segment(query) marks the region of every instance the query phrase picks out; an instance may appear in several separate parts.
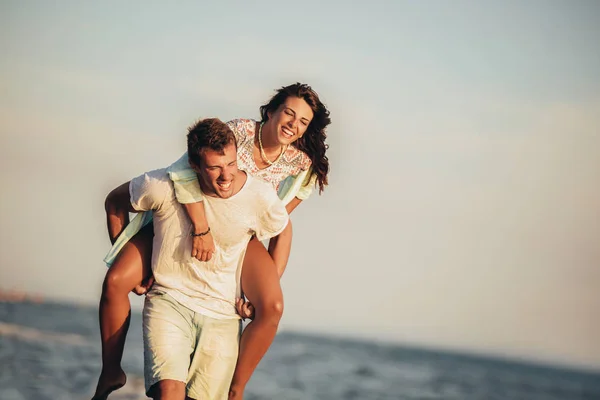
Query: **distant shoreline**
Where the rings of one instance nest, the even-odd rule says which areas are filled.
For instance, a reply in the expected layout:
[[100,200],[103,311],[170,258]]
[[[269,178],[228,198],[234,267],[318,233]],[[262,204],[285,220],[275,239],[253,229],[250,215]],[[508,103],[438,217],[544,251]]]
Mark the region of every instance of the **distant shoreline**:
[[16,290],[0,290],[0,301],[9,302],[27,302],[39,304],[46,302],[44,296],[37,294],[29,293],[24,291]]

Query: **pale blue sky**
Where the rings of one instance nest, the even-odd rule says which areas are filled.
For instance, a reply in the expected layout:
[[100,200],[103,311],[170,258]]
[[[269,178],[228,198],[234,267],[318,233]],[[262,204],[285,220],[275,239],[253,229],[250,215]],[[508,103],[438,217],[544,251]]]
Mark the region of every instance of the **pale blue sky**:
[[593,1],[373,1],[350,5],[339,2],[177,2],[177,6],[159,2],[81,2],[5,1],[0,4],[0,175],[4,187],[0,199],[0,288],[25,290],[60,299],[96,304],[105,270],[101,260],[108,249],[103,210],[104,195],[113,187],[147,170],[168,165],[184,151],[185,128],[199,116],[258,117],[258,108],[276,88],[299,80],[311,84],[331,110],[333,123],[329,129],[330,185],[323,196],[314,196],[294,213],[295,236],[292,256],[283,282],[287,307],[281,329],[295,329],[481,352],[600,368],[600,133],[600,3]]

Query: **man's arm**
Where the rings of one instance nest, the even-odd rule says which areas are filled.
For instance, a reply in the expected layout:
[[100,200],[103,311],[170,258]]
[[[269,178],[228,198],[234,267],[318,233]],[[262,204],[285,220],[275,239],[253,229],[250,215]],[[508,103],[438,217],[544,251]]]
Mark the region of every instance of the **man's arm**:
[[130,182],[127,182],[112,190],[108,195],[105,201],[105,209],[107,216],[107,223],[109,238],[113,244],[126,227],[129,222],[129,212],[140,212],[132,208],[130,200],[129,186]]

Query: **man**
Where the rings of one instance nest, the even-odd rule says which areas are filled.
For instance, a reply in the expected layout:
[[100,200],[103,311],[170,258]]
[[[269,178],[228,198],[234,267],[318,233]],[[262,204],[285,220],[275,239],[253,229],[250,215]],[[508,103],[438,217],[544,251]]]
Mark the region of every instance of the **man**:
[[207,119],[199,122],[188,131],[188,153],[191,165],[197,173],[204,196],[204,205],[217,250],[209,262],[203,262],[191,257],[191,242],[188,238],[193,231],[191,222],[184,209],[177,201],[172,183],[164,169],[148,172],[117,188],[108,196],[108,223],[122,224],[121,217],[125,209],[135,212],[152,210],[154,229],[152,267],[155,283],[144,304],[143,325],[145,364],[145,380],[147,395],[155,399],[216,399],[227,398],[237,358],[241,322],[235,308],[235,299],[241,296],[240,285],[241,268],[246,248],[253,234],[261,241],[279,235],[276,245],[287,256],[291,246],[291,229],[287,212],[271,186],[238,170],[235,138],[228,126],[217,119]]

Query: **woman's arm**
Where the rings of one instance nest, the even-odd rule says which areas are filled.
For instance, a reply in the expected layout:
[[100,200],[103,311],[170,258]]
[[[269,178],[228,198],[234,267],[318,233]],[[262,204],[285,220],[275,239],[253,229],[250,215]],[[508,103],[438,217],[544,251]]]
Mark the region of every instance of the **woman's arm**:
[[290,253],[292,240],[292,224],[290,218],[285,228],[281,233],[269,241],[268,251],[276,266],[279,278],[281,278],[286,268]]
[[196,258],[201,261],[210,261],[215,250],[214,241],[206,219],[204,205],[202,201],[203,195],[198,180],[196,172],[190,166],[186,152],[181,158],[168,167],[167,171],[169,176],[173,183],[177,200],[184,208],[192,223],[193,230],[192,247],[192,251],[191,256]]
[[309,170],[302,171],[297,175],[289,176],[280,183],[278,191],[278,195],[286,205],[286,209],[289,215],[303,200],[306,200],[311,194],[314,188],[315,184],[316,175],[312,174],[310,168]]
[[[286,227],[279,235],[274,237],[269,240],[268,251],[277,267],[278,272],[280,279],[285,270],[291,249],[292,235],[291,218]],[[295,197],[285,206],[286,210],[289,215],[303,201]]]
[[[278,274],[281,279],[287,265],[291,249],[292,235],[292,223],[290,219],[286,227],[279,235],[274,237],[269,240],[268,251],[277,267]],[[303,201],[295,196],[285,207],[289,215]]]
[[294,197],[285,207],[289,215],[290,214],[296,209],[296,207],[300,205],[300,203],[304,200],[299,199],[298,197]]
[[192,253],[191,255],[201,261],[209,261],[214,253],[215,249],[214,240],[210,231],[208,223],[206,219],[204,206],[203,202],[195,202],[197,203],[182,204],[192,222],[193,233],[198,236],[193,236]]

